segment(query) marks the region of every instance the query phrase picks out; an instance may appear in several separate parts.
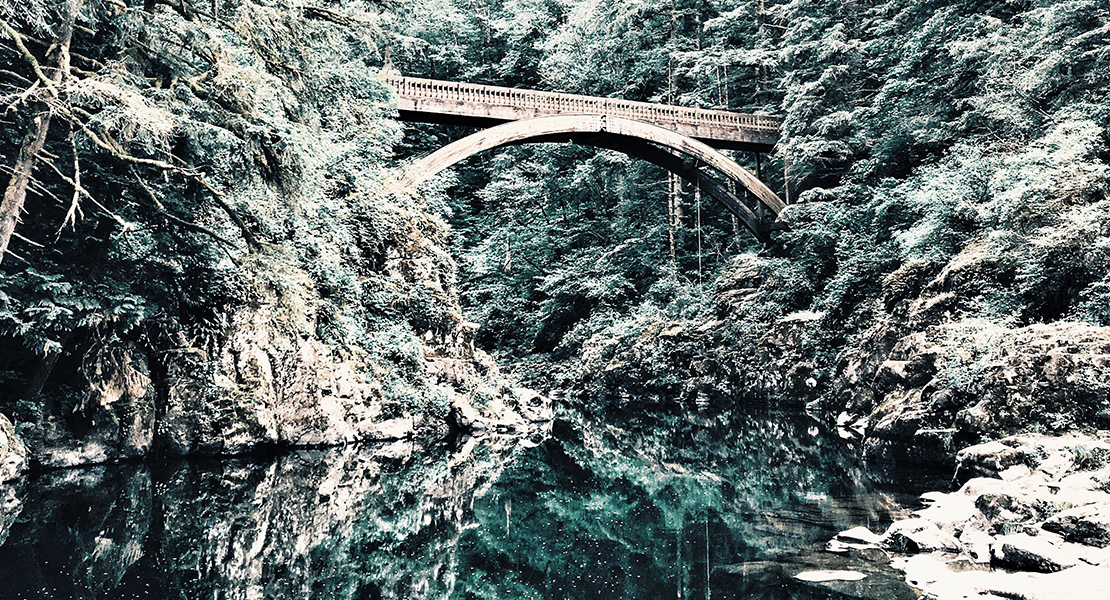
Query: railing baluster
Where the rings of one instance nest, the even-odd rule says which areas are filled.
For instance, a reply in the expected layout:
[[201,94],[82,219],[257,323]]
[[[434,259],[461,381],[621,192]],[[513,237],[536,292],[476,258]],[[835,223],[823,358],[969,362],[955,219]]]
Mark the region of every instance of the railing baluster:
[[556,114],[600,114],[635,119],[662,125],[681,123],[685,124],[773,130],[781,126],[781,119],[762,115],[745,115],[723,110],[648,104],[608,98],[599,98],[539,91],[504,88],[459,82],[448,82],[386,74],[383,78],[401,97],[452,100],[461,102],[493,104]]

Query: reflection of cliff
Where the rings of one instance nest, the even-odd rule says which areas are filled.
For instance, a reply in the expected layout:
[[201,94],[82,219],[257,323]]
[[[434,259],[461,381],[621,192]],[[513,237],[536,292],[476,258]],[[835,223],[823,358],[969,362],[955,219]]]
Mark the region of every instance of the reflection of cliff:
[[445,597],[453,587],[458,533],[473,525],[473,498],[496,476],[504,454],[522,441],[517,438],[470,440],[457,452],[416,452],[408,441],[370,450],[348,448],[297,452],[265,464],[237,461],[185,462],[152,472],[140,466],[52,472],[24,485],[20,492],[4,487],[11,497],[0,506],[0,520],[9,536],[0,548],[0,598],[38,597],[44,590],[57,597],[113,598],[150,593],[172,597],[247,599]]
[[118,469],[108,470],[101,468],[60,472],[29,482],[13,494],[14,488],[1,488],[10,495],[27,497],[21,502],[5,502],[0,509],[6,512],[0,520],[11,524],[6,541],[0,547],[0,598],[83,598],[106,597],[119,586],[129,570],[144,555],[144,545],[152,520],[152,485],[149,473],[143,466],[121,465]]
[[167,480],[163,504],[164,531],[160,551],[167,557],[176,557],[166,577],[189,597],[207,597],[218,589],[229,599],[278,598],[400,598],[445,596],[450,586],[456,533],[472,522],[471,497],[493,463],[471,455],[434,453],[428,456],[413,453],[411,444],[402,441],[375,451],[340,449],[294,453],[263,468],[225,465],[211,470],[190,466],[175,470]]

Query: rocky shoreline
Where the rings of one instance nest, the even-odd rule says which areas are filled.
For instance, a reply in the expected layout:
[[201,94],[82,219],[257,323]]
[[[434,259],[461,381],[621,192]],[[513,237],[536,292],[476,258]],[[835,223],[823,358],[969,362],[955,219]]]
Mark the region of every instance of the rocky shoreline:
[[[969,447],[958,452],[956,477],[964,484],[955,492],[929,492],[920,497],[925,506],[906,519],[895,522],[882,535],[861,527],[843,531],[828,543],[827,551],[852,553],[885,551],[881,556],[905,574],[906,580],[924,598],[939,600],[970,598],[997,600],[1101,599],[1110,597],[1110,431],[1095,436],[1073,435],[1058,436],[1018,435]],[[825,573],[830,582],[863,580],[861,572]]]

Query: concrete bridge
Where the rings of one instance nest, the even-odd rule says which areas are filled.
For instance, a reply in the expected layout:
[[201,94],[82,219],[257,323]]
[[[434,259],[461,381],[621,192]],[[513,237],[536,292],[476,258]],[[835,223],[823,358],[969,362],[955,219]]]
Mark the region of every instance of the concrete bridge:
[[[761,241],[766,241],[774,219],[785,206],[778,196],[755,176],[717,149],[770,152],[778,138],[780,120],[773,117],[594,97],[406,77],[387,72],[383,78],[397,93],[400,120],[450,124],[487,128],[423,157],[407,167],[396,183],[399,189],[415,186],[443,170],[475,154],[503,146],[527,143],[570,142],[615,150],[655,164],[695,184],[730,211]],[[746,202],[738,186],[742,186],[753,194],[755,202]]]

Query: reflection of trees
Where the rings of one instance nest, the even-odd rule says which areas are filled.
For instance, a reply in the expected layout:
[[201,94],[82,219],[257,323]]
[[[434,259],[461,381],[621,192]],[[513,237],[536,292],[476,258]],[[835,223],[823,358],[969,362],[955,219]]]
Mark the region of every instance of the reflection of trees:
[[304,599],[594,597],[653,598],[704,593],[707,576],[714,594],[779,586],[786,571],[816,564],[813,552],[841,528],[889,520],[891,498],[870,493],[849,452],[807,423],[770,417],[698,423],[667,419],[601,426],[559,422],[547,439],[499,438],[471,439],[452,451],[415,452],[405,441],[380,449],[338,449],[297,452],[263,464],[244,461],[185,462],[149,471],[143,467],[125,466],[49,474],[25,487],[22,510],[0,552],[0,597],[36,597],[39,589],[57,590],[56,596],[80,598],[185,597]]
[[[581,427],[581,433],[559,426],[554,437],[520,457],[475,505],[476,517],[484,526],[467,531],[462,540],[463,578],[459,591],[474,597],[515,597],[538,594],[547,597],[663,598],[704,596],[707,578],[714,597],[751,592],[778,585],[808,565],[824,564],[819,552],[835,532],[862,523],[887,523],[898,506],[892,497],[872,492],[850,449],[803,419],[772,416],[694,422],[679,418],[652,418],[630,423]],[[780,589],[779,594],[793,595],[800,592]]]

